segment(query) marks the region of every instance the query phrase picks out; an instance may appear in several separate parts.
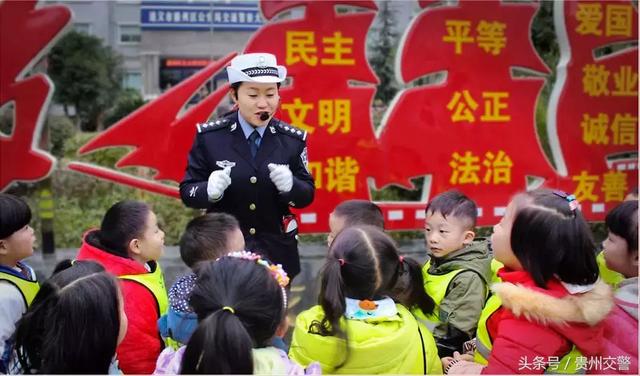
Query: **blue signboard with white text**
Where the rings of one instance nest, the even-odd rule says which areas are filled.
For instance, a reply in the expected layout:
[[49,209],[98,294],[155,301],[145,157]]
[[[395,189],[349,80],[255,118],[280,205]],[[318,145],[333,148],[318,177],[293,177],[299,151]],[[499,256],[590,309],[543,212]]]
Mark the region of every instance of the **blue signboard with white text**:
[[141,4],[140,20],[142,29],[153,30],[257,30],[263,23],[263,19],[259,9],[258,1],[210,1],[206,0],[176,1],[143,0]]

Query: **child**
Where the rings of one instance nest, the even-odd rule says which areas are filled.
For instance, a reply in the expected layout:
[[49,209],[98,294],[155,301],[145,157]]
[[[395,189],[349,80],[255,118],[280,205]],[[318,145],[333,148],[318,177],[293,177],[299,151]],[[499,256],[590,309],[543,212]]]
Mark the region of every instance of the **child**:
[[[430,259],[423,267],[423,276],[427,293],[434,299],[437,308],[432,315],[426,315],[427,325],[433,332],[440,357],[449,356],[455,351],[462,351],[463,344],[474,336],[478,320],[488,294],[488,284],[491,280],[491,259],[486,242],[473,242],[475,235],[474,230],[477,217],[477,207],[473,201],[458,191],[450,190],[435,196],[425,209],[425,237]],[[414,312],[422,319],[420,312]]]
[[287,300],[285,288],[289,280],[281,266],[271,264],[258,255],[245,251],[231,253],[215,261],[204,262],[198,272],[198,277],[189,302],[197,314],[199,325],[187,344],[176,351],[166,348],[158,359],[156,373],[161,374],[279,374],[285,375],[304,374],[303,369],[289,360],[286,354],[281,350],[268,346],[269,342],[284,325],[287,306]]
[[119,373],[117,363],[114,359],[117,344],[123,339],[127,328],[127,320],[119,287],[116,279],[97,263],[89,261],[63,262],[56,268],[57,272],[45,282],[35,298],[31,307],[18,323],[15,336],[18,360],[24,373],[65,374],[96,374]]
[[605,321],[605,337],[609,343],[609,352],[615,355],[629,356],[630,363],[626,373],[638,374],[638,200],[625,201],[612,210],[606,217],[605,221],[608,229],[608,236],[603,243],[603,252],[607,267],[611,270],[620,273],[625,279],[619,283],[614,300],[616,306],[609,317]]
[[[223,213],[210,213],[193,219],[188,223],[185,231],[180,240],[180,255],[185,264],[194,271],[200,263],[209,260],[214,260],[232,251],[239,251],[244,250],[245,242],[237,220],[233,216]],[[188,302],[197,276],[193,272],[179,278],[169,290],[169,311],[159,319],[158,324],[161,335],[169,345],[176,349],[187,342],[197,325],[197,317]]]
[[504,282],[492,285],[492,290],[501,302],[477,330],[487,332],[488,362],[486,366],[465,360],[465,356],[455,355],[455,359],[443,358],[444,371],[452,374],[471,373],[503,374],[556,372],[577,373],[578,357],[595,357],[603,346],[603,320],[612,308],[611,288],[599,279],[595,255],[596,248],[590,229],[580,211],[574,196],[542,189],[517,195],[509,204],[501,221],[495,226],[491,239],[495,257],[505,265],[498,274]]
[[366,200],[348,200],[339,204],[330,215],[329,220],[330,233],[327,237],[328,246],[331,246],[332,241],[337,235],[341,231],[346,227],[358,225],[371,225],[384,230],[384,219],[382,211],[377,205],[370,201]]
[[31,303],[39,289],[35,273],[32,268],[20,261],[33,254],[33,248],[35,240],[34,231],[29,225],[31,218],[31,211],[28,205],[20,198],[9,194],[0,194],[0,330],[0,373],[6,372],[13,348],[10,338],[15,329],[15,325]]
[[325,373],[359,374],[363,373],[422,374],[441,374],[442,370],[433,338],[430,332],[414,318],[409,309],[416,306],[429,313],[434,307],[433,300],[424,292],[419,264],[414,260],[400,256],[394,243],[383,231],[371,226],[356,226],[347,228],[340,232],[330,247],[327,259],[321,273],[322,284],[319,299],[320,305],[298,314],[289,355],[293,360],[305,365],[317,360]]
[[135,201],[121,201],[112,206],[106,213],[102,221],[100,229],[87,232],[77,257],[78,260],[93,260],[102,264],[107,270],[120,278],[125,302],[125,310],[129,320],[129,331],[117,350],[120,367],[124,373],[148,374],[154,371],[156,360],[162,348],[162,343],[157,326],[158,318],[167,311],[168,299],[161,270],[157,261],[162,255],[164,244],[164,233],[158,226],[156,216],[146,203]]

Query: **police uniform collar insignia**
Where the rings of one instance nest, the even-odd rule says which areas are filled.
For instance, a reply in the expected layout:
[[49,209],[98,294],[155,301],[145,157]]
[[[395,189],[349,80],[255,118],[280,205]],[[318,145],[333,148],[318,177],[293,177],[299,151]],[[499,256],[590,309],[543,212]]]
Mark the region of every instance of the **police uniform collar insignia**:
[[236,127],[237,129],[237,123],[234,122],[231,126],[231,129],[230,129],[232,132],[235,131]]
[[227,167],[233,167],[237,164],[236,163],[231,161],[225,160],[221,161],[216,161],[216,165],[221,168],[223,169]]
[[293,126],[281,121],[277,122],[277,127],[280,132],[291,136],[298,139],[305,140],[307,135],[307,132],[299,129]]
[[269,126],[270,132],[273,134],[277,133],[276,132],[275,128],[273,126]]
[[202,133],[212,131],[223,129],[229,126],[230,121],[229,120],[229,119],[224,118],[219,120],[204,122],[206,123],[201,123],[197,125],[198,133]]

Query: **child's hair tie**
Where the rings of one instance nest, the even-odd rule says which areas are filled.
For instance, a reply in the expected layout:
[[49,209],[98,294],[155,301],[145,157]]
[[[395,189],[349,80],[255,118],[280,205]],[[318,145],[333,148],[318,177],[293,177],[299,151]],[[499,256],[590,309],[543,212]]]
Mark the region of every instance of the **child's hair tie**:
[[[222,257],[231,257],[243,259],[256,262],[256,263],[265,267],[276,280],[281,287],[286,287],[289,282],[289,277],[280,264],[273,264],[268,261],[264,259],[259,255],[252,252],[246,251],[240,251],[236,252],[232,252]],[[216,259],[219,260],[220,258]]]
[[400,255],[399,258],[399,262],[402,264],[404,261],[404,256]]
[[564,199],[568,202],[569,207],[572,212],[576,212],[574,211],[579,208],[580,205],[576,198],[576,196],[572,194],[570,195],[565,192],[556,190],[557,191],[553,191],[553,194]]
[[345,264],[345,260],[341,258],[338,258],[338,263],[339,261],[340,266],[344,266]]
[[220,310],[225,311],[227,311],[233,314],[235,314],[235,310],[231,307],[229,306],[225,306]]

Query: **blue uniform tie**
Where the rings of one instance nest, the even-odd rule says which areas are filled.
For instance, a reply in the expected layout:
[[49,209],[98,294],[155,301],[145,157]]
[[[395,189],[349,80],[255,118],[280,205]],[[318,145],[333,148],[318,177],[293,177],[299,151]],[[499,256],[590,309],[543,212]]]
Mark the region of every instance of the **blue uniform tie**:
[[255,158],[261,141],[261,137],[257,130],[254,130],[250,135],[248,139],[250,149],[252,157]]

